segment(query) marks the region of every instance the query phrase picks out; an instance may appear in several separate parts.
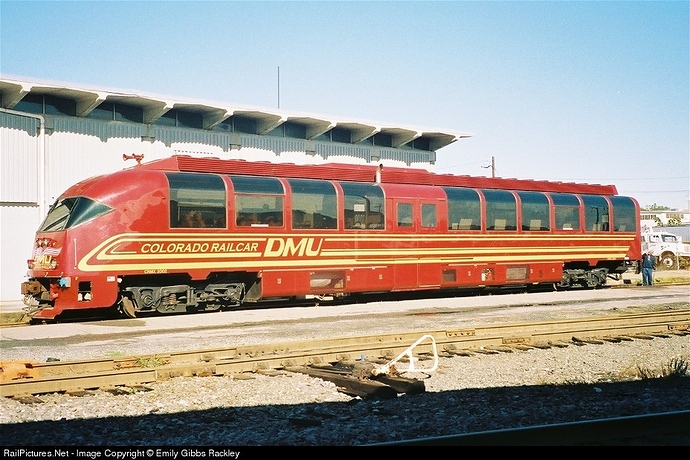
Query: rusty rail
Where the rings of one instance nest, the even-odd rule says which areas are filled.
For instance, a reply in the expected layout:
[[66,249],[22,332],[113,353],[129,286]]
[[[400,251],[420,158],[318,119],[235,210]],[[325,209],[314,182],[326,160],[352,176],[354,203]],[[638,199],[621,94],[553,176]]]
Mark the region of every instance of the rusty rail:
[[[610,342],[690,334],[690,309],[614,316],[602,316],[545,322],[504,324],[451,330],[417,331],[378,335],[374,337],[343,337],[326,340],[322,339],[181,352],[111,359],[97,359],[67,362],[23,363],[26,375],[10,376],[1,372],[0,396],[9,397],[127,385],[139,385],[179,376],[203,376],[236,374],[274,370],[321,367],[336,363],[368,362],[380,366],[389,364],[396,359],[402,363],[411,359],[427,360],[431,358],[438,348],[438,355],[446,357],[475,353],[496,353],[575,344]],[[415,355],[400,357],[409,347],[426,334],[434,340],[418,342]]]

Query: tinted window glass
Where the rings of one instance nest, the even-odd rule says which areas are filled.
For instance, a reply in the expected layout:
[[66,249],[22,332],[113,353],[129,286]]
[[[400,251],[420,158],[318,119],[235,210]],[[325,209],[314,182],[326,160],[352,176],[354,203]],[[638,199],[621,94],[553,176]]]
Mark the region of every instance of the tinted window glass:
[[216,174],[167,173],[170,189],[170,226],[174,228],[226,228],[226,193],[222,178]]
[[628,197],[615,196],[610,197],[613,207],[613,230],[619,232],[632,232],[637,231],[637,224],[639,221],[636,211],[635,205],[632,199]]
[[47,114],[65,115],[76,116],[76,101],[64,98],[57,97],[49,95],[44,96],[45,112]]
[[143,123],[143,109],[138,107],[119,104],[115,104],[114,110],[115,114],[115,121],[128,121],[132,122]]
[[397,203],[397,225],[400,227],[413,227],[413,207],[411,203]]
[[370,184],[347,182],[340,183],[344,193],[345,210],[344,208],[345,228],[351,229],[364,227],[375,229],[383,229],[385,224],[384,199],[382,190],[378,185]]
[[555,228],[558,230],[580,230],[580,203],[578,199],[575,195],[567,194],[562,194],[552,193],[551,197],[554,204],[554,210]]
[[86,115],[87,118],[92,118],[106,120],[113,120],[114,110],[114,104],[107,102],[103,102]]
[[269,177],[237,176],[231,176],[232,181],[235,192],[235,222],[238,227],[252,227],[284,226],[284,189],[282,184],[278,179]]
[[543,193],[535,192],[518,192],[521,201],[522,225],[522,230],[529,231],[546,231],[550,230],[550,222],[549,203],[547,198]]
[[444,188],[448,201],[448,213],[449,219],[448,228],[454,230],[481,230],[481,208],[480,199],[478,193],[474,189],[452,188]]
[[437,223],[437,219],[436,204],[422,204],[421,209],[422,222],[421,223],[423,228],[431,228],[436,227]]
[[284,189],[282,184],[278,179],[269,177],[239,176],[231,176],[233,187],[236,193],[254,193],[275,194],[284,195]]
[[203,128],[203,118],[201,114],[181,111],[177,111],[177,122],[176,126],[181,127],[185,127],[201,129]]
[[582,197],[584,205],[585,223],[585,231],[609,231],[609,223],[610,221],[608,201],[602,196],[584,195]]
[[46,218],[38,230],[44,232],[53,231],[58,231],[74,227],[82,223],[104,214],[112,210],[112,208],[85,197],[71,197],[58,200],[51,208]]
[[43,96],[35,94],[28,94],[12,108],[15,110],[24,112],[35,113],[43,113]]
[[300,229],[306,228],[333,229],[337,228],[337,202],[335,188],[330,182],[324,181],[290,179],[292,218],[292,227]]
[[500,190],[482,190],[486,200],[486,220],[487,230],[503,231],[504,230],[517,230],[516,217],[516,202],[514,197],[511,192]]
[[235,132],[240,132],[252,134],[256,134],[258,133],[256,120],[234,116],[232,118],[232,124]]

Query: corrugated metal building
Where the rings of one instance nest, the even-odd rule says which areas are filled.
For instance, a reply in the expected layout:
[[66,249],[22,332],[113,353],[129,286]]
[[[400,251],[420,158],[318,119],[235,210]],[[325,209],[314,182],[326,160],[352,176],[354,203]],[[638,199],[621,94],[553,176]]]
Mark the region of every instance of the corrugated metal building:
[[35,232],[55,199],[69,186],[91,176],[112,172],[133,165],[123,162],[123,155],[143,154],[146,161],[167,157],[174,154],[304,164],[336,162],[345,163],[370,163],[433,169],[437,150],[470,135],[392,126],[373,123],[244,107],[230,107],[218,104],[112,91],[45,82],[1,78],[0,84],[0,301],[11,302],[21,299],[20,286],[26,273]]

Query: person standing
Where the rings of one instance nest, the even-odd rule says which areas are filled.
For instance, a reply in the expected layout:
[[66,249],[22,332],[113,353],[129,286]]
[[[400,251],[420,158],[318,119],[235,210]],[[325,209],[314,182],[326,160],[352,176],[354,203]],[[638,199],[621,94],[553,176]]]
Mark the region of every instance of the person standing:
[[646,253],[643,254],[641,263],[642,269],[641,268],[642,276],[642,284],[651,286],[653,283],[653,272],[656,267],[656,258],[653,253],[653,249],[649,249]]

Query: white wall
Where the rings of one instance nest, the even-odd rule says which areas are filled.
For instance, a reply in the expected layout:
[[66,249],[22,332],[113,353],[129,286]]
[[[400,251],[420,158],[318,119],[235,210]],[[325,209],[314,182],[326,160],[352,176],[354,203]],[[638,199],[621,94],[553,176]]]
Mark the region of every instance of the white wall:
[[20,285],[25,280],[28,269],[26,261],[32,258],[33,243],[36,230],[44,218],[39,215],[38,207],[16,206],[0,206],[0,301],[13,301],[21,299]]

